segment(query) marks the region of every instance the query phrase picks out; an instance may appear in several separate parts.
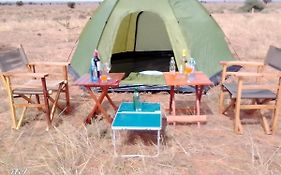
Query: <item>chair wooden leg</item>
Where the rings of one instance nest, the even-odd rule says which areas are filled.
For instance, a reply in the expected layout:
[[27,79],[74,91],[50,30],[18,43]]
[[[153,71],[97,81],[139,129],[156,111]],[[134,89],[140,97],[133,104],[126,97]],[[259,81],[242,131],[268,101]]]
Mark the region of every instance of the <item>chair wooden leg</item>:
[[278,121],[279,110],[280,106],[278,104],[275,109],[274,111],[273,109],[272,120],[272,127],[271,125],[272,134],[275,134],[277,129]]
[[70,96],[69,92],[68,79],[68,66],[63,66],[64,80],[65,78],[64,85],[65,85],[64,89],[66,101],[66,110],[64,110],[68,113],[69,113],[71,109],[70,108]]
[[[268,122],[265,116],[263,114],[262,116],[261,110],[262,109],[258,110],[261,120],[261,123],[265,133],[269,135],[270,133],[271,135],[271,133]],[[262,103],[260,100],[256,99],[257,100],[252,100],[252,105],[261,105]],[[253,113],[257,111],[257,109],[256,109],[251,112],[252,113]]]
[[70,102],[69,87],[67,82],[65,86],[65,90],[66,104],[66,112],[69,113],[71,111],[70,106]]
[[6,86],[7,90],[8,90],[9,102],[10,107],[11,111],[11,112],[12,128],[15,129],[16,129],[17,118],[16,117],[16,112],[14,104],[14,100],[12,92],[10,85],[10,82],[8,78],[5,79],[6,78],[4,78]]
[[14,129],[16,129],[16,124],[17,126],[16,122],[17,124],[16,112],[14,104],[14,100],[11,93],[10,95],[9,93],[9,101],[11,112],[12,127]]
[[38,104],[40,104],[40,100],[39,95],[34,95],[36,96],[36,100]]
[[50,119],[52,122],[54,114],[56,109],[58,105],[58,101],[61,91],[62,84],[59,85],[59,90],[58,90],[55,98],[53,104],[50,115]]
[[[29,96],[31,97],[28,97],[22,94],[19,94],[19,96],[20,96],[24,99],[29,103],[32,104],[36,104],[36,102],[34,102],[31,98],[32,95]],[[45,110],[41,107],[39,107],[36,109],[44,111]],[[37,100],[37,104],[40,104],[40,100],[39,103]],[[39,97],[38,98],[40,97],[37,95],[35,95]]]
[[43,90],[44,102],[46,113],[47,127],[46,131],[47,129],[48,131],[51,126],[50,111],[49,103],[48,98],[49,94],[48,96],[48,91],[46,86],[46,82],[45,78],[41,78]]
[[219,103],[219,110],[221,114],[223,114],[224,108],[224,100],[225,92],[222,91],[220,94]]
[[242,80],[238,81],[238,86],[237,95],[235,109],[235,114],[234,125],[234,129],[237,134],[242,134],[243,132],[243,128],[241,122],[240,116],[240,112],[241,108],[240,109],[241,103],[241,99],[242,91],[241,93],[242,85],[242,81],[240,81]]
[[271,128],[272,132],[272,134],[275,134],[277,129],[278,122],[279,112],[281,105],[281,78],[279,78],[279,86],[277,94],[278,94],[277,97],[276,101],[275,102],[275,108],[273,112],[272,124]]
[[235,132],[238,134],[243,134],[243,130],[240,117],[240,106],[236,105],[235,112],[234,127]]
[[227,110],[228,111],[231,107],[232,108],[234,109],[235,107],[236,99],[231,99],[231,101],[229,105],[223,110],[222,114],[225,114]]
[[[40,104],[40,99],[39,95],[35,95],[37,104]],[[43,108],[38,108],[38,110],[43,110]]]
[[17,129],[19,129],[21,125],[25,112],[27,108],[28,107],[24,107],[20,118],[17,124],[16,130]]
[[268,122],[265,116],[262,115],[261,117],[262,119],[262,124],[266,134],[270,135],[272,133],[270,131]]

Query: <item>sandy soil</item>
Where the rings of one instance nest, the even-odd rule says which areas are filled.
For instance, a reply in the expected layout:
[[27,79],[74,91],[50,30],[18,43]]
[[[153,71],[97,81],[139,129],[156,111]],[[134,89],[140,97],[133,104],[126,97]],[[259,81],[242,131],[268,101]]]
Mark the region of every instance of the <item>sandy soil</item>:
[[[44,115],[39,112],[28,110],[23,126],[17,131],[9,129],[11,125],[7,95],[1,83],[0,93],[0,174],[10,174],[17,169],[28,174],[171,174],[198,175],[202,174],[217,175],[231,174],[240,175],[257,174],[262,175],[281,174],[281,135],[280,128],[274,136],[265,135],[261,126],[255,114],[249,119],[244,120],[245,133],[237,136],[233,131],[233,118],[218,114],[218,86],[212,89],[202,98],[202,113],[208,115],[208,122],[199,128],[195,125],[165,125],[162,134],[162,143],[159,157],[150,159],[134,158],[114,158],[111,140],[111,128],[102,120],[97,120],[91,125],[83,126],[83,120],[93,104],[89,97],[76,87],[71,86],[71,100],[72,112],[55,119],[55,127],[46,133]],[[73,10],[64,5],[29,6],[25,5],[21,7],[11,6],[0,6],[0,49],[12,47],[22,43],[30,60],[66,61],[85,23],[95,9],[95,5],[78,5]],[[281,46],[280,20],[281,12],[279,4],[270,4],[264,12],[251,14],[247,13],[237,13],[238,4],[215,5],[205,4],[225,33],[231,47],[241,60],[263,60],[269,45]],[[155,134],[145,132],[137,135],[120,133],[128,151],[152,152],[154,148],[151,143],[155,141]],[[161,102],[163,109],[168,107],[169,94],[165,92],[155,94],[147,93],[141,94],[141,98],[146,101]],[[133,94],[125,93],[110,93],[116,104],[131,100]],[[179,105],[191,104],[195,97],[185,94],[177,94],[176,98]],[[108,107],[109,113],[113,114],[113,110]],[[136,141],[139,144],[128,144]],[[70,76],[70,83],[74,83]],[[110,106],[106,102],[105,106]]]

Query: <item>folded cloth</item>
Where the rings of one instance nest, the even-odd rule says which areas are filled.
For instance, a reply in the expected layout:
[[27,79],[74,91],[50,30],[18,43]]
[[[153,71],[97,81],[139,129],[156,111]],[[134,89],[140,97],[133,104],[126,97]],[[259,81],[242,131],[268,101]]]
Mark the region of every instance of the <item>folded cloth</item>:
[[[153,73],[150,71],[145,71],[145,73],[140,73],[134,72],[130,73],[128,77],[121,81],[121,84],[124,85],[134,84],[134,85],[138,84],[139,85],[165,85],[165,82],[164,77],[162,72],[157,72],[157,73],[153,71]],[[149,74],[152,73],[153,75]]]

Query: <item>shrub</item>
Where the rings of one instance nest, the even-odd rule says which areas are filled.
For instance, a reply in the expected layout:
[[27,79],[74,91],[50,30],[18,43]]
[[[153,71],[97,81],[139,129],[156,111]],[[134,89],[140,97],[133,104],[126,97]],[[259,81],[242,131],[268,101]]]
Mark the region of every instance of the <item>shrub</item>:
[[69,8],[75,8],[75,2],[68,2],[67,5]]
[[16,1],[16,5],[19,6],[23,6],[24,5],[23,1]]
[[244,6],[242,7],[241,8],[242,11],[245,12],[251,12],[252,10],[253,9],[258,11],[262,11],[265,7],[265,3],[259,0],[246,0]]

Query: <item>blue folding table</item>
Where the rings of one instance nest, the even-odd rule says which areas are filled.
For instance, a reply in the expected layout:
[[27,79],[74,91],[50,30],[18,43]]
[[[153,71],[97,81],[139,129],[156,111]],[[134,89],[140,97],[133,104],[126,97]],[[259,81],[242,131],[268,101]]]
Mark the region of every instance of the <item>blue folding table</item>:
[[148,103],[146,102],[141,104],[141,111],[138,112],[134,110],[133,103],[129,102],[123,102],[119,107],[119,108],[112,123],[113,139],[114,152],[115,156],[118,156],[116,149],[116,131],[119,130],[153,130],[157,131],[157,152],[156,154],[152,156],[139,154],[129,155],[121,155],[121,157],[137,157],[135,156],[144,157],[155,157],[159,155],[160,143],[160,132],[162,125],[162,117],[161,112],[160,103]]

